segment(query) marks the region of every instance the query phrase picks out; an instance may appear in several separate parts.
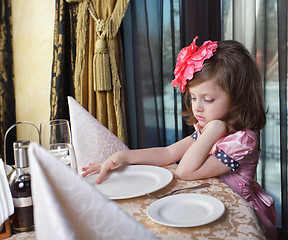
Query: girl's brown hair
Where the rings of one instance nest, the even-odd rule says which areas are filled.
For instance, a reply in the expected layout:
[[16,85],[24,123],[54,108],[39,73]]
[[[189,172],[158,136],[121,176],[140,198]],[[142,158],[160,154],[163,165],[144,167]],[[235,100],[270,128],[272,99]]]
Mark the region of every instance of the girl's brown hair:
[[266,115],[263,100],[263,90],[261,78],[256,62],[249,52],[241,43],[231,40],[219,42],[216,50],[211,58],[204,61],[204,65],[202,70],[195,73],[193,79],[188,82],[185,94],[184,95],[184,99],[187,110],[183,112],[183,116],[186,117],[187,124],[191,125],[197,122],[192,112],[189,88],[208,80],[215,79],[221,88],[226,92],[229,97],[229,108],[227,116],[225,120],[229,132],[232,133],[241,130],[247,130],[249,129],[257,133],[263,128],[266,122]]

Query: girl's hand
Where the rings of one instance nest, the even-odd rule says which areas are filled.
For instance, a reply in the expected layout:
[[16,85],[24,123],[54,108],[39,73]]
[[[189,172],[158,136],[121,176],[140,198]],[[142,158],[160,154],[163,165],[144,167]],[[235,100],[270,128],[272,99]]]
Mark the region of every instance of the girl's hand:
[[97,177],[96,184],[99,184],[103,178],[104,177],[106,176],[108,171],[111,170],[113,170],[119,168],[123,163],[119,156],[118,152],[111,156],[103,162],[98,162],[88,163],[90,164],[86,167],[84,167],[81,169],[85,172],[82,174],[82,177],[86,177],[88,174],[99,173],[99,176]]
[[87,167],[83,167],[82,170],[83,171],[84,171],[82,175],[82,177],[86,177],[87,175],[92,174],[99,173],[100,170],[103,163],[101,162],[93,162],[89,163]]

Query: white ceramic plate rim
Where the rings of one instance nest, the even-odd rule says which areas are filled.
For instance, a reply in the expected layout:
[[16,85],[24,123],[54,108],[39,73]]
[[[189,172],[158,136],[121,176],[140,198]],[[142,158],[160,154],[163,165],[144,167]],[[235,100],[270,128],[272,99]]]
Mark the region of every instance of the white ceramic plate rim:
[[[130,165],[123,168],[112,171],[110,175],[99,185],[95,185],[98,190],[107,197],[114,200],[121,199],[125,199],[137,197],[145,195],[147,193],[151,193],[161,189],[166,186],[171,182],[173,178],[173,174],[168,170],[164,168],[155,166],[145,165]],[[87,180],[92,183],[95,183],[98,174],[87,176]],[[124,183],[126,178],[130,180]],[[113,190],[117,185],[117,189]],[[130,192],[129,189],[134,189]]]
[[[194,227],[204,225],[212,222],[216,220],[222,216],[225,210],[225,206],[221,201],[214,197],[208,195],[202,194],[177,194],[179,195],[174,195],[160,199],[152,203],[147,209],[147,213],[150,219],[162,225],[174,227]],[[183,209],[185,208],[185,212],[189,214],[189,205],[189,201],[191,201],[191,210],[196,208],[199,203],[200,208],[198,208],[201,214],[201,208],[209,208],[209,214],[205,215],[204,211],[201,217],[194,217],[192,213],[189,216],[178,218],[177,213],[179,213],[179,207],[174,209],[173,206],[184,204]],[[165,211],[170,211],[168,216],[162,213]],[[175,209],[178,209],[178,212],[174,212]],[[173,219],[169,217],[172,216],[173,216]]]

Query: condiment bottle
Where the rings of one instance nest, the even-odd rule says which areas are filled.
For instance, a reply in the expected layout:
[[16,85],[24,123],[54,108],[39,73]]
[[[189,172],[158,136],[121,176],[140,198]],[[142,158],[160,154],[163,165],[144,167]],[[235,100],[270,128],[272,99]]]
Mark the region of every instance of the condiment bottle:
[[26,232],[34,230],[33,209],[33,204],[31,190],[31,177],[29,167],[28,151],[29,141],[17,141],[13,143],[15,166],[16,168],[14,177],[11,182],[10,189],[12,194],[14,205],[14,213],[11,217],[11,221],[12,227],[13,232]]

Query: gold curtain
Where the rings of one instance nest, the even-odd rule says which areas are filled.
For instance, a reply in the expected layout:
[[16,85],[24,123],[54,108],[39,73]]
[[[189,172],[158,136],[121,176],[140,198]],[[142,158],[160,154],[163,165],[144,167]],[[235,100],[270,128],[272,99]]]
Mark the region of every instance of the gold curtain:
[[[122,141],[125,143],[124,126],[123,115],[120,102],[121,98],[120,93],[121,87],[118,70],[119,63],[118,36],[118,31],[130,0],[78,0],[79,4],[78,9],[77,26],[76,59],[74,80],[75,96],[76,100]],[[69,2],[75,2],[75,0],[66,0]]]
[[[0,152],[0,157],[4,158],[4,137],[6,132],[8,128],[16,122],[15,106],[14,85],[13,62],[12,39],[12,29],[11,4],[11,0],[2,0],[0,3],[0,68],[0,145],[1,143]],[[13,162],[13,151],[12,144],[16,139],[16,132],[12,131],[7,138],[7,162],[11,165]]]
[[73,79],[75,68],[76,42],[76,34],[77,12],[78,4],[69,4],[64,0],[55,0],[55,11],[54,34],[53,60],[52,67],[51,91],[50,96],[50,119],[57,119],[62,118],[69,119],[69,112],[68,105],[67,96],[74,96],[74,90]]

